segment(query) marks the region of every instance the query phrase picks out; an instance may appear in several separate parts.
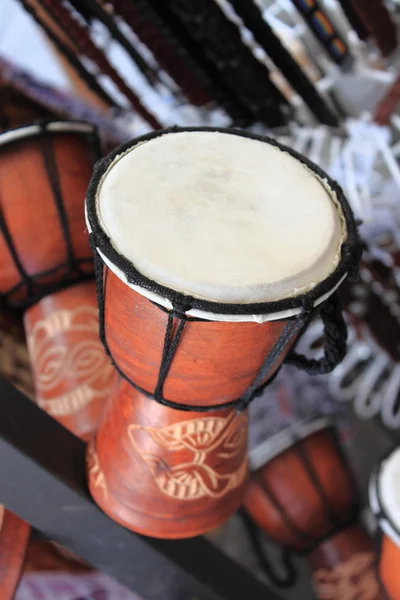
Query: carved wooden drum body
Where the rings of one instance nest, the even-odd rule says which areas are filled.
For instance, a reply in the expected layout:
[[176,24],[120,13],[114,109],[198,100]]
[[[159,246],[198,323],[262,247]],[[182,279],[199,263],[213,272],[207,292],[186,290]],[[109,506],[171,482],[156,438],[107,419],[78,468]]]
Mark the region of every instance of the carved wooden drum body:
[[45,295],[70,283],[93,277],[93,263],[85,230],[83,206],[84,196],[95,162],[100,157],[95,127],[87,123],[67,121],[48,121],[35,124],[4,132],[0,136],[0,299],[5,306],[12,309],[29,306]]
[[25,308],[24,323],[33,371],[37,403],[79,437],[87,438],[97,426],[105,399],[115,381],[116,376],[98,338],[98,312],[94,279],[94,267],[89,245],[84,214],[84,198],[95,161],[100,157],[98,140],[95,128],[88,123],[48,121],[0,133],[0,289],[5,306],[12,309]]
[[250,456],[252,474],[247,487],[244,503],[245,509],[264,532],[276,542],[295,552],[306,552],[313,575],[313,582],[318,598],[356,600],[360,598],[375,600],[382,598],[374,568],[374,555],[372,542],[357,522],[358,510],[358,496],[354,486],[354,479],[342,450],[335,430],[327,419],[319,419],[311,422],[301,422],[289,429],[277,434],[253,450]]
[[143,534],[167,538],[190,537],[212,529],[232,514],[241,504],[247,471],[247,404],[277,370],[314,308],[327,301],[349,272],[358,244],[352,216],[340,189],[316,168],[274,141],[232,130],[173,129],[146,135],[115,150],[98,164],[89,189],[86,206],[87,221],[96,258],[101,338],[121,377],[109,402],[101,426],[88,451],[89,484],[93,497],[112,518]]
[[25,558],[25,554],[30,534],[30,526],[0,505],[0,600],[13,600],[21,575]]
[[370,506],[378,522],[382,534],[379,563],[379,576],[390,600],[400,600],[400,496],[399,492],[400,472],[400,450],[397,448],[388,455],[376,468],[371,477],[369,490]]

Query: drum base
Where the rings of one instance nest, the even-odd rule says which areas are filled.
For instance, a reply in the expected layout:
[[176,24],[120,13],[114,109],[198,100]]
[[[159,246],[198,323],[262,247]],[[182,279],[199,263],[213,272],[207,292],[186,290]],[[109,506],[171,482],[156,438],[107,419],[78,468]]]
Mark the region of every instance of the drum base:
[[134,511],[128,507],[124,506],[116,499],[108,494],[106,500],[96,486],[91,484],[89,479],[89,490],[92,497],[96,503],[108,517],[117,523],[130,530],[144,536],[161,539],[185,539],[194,537],[205,534],[215,529],[223,524],[239,509],[240,504],[236,505],[228,515],[226,510],[223,515],[216,513],[214,521],[207,518],[207,525],[199,525],[190,529],[186,528],[189,521],[193,522],[193,518],[189,519],[176,517],[164,518]]

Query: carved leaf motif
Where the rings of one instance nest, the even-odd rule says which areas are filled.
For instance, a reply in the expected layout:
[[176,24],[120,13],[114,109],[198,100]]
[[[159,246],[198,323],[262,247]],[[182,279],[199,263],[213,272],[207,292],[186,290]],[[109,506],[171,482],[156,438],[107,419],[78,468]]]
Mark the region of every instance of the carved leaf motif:
[[[243,483],[247,472],[246,439],[246,427],[247,417],[243,415],[238,416],[233,413],[227,418],[219,417],[207,417],[184,421],[159,429],[132,424],[128,429],[129,436],[133,446],[144,461],[153,477],[154,482],[162,493],[178,500],[195,500],[205,497],[219,498]],[[219,458],[225,458],[233,461],[236,466],[229,473],[220,473],[208,463],[211,455],[216,452]],[[177,453],[183,450],[190,451],[192,460],[187,460],[187,451],[183,460],[176,465],[170,464],[167,459],[169,453]],[[146,442],[143,433],[159,446],[159,450],[148,451],[144,446]]]

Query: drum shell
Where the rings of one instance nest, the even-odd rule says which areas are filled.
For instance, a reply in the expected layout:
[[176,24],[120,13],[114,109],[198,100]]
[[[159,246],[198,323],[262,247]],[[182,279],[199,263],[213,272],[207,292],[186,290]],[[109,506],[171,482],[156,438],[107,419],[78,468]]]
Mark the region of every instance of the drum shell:
[[125,381],[121,380],[108,404],[102,423],[88,452],[88,474],[90,490],[95,500],[110,517],[127,527],[145,535],[164,538],[183,538],[198,535],[218,526],[239,508],[242,499],[247,471],[247,413],[238,413],[233,409],[205,412],[182,412],[161,406],[135,390]]
[[[244,504],[246,509],[261,528],[278,543],[295,551],[309,551],[324,538],[351,520],[357,500],[352,475],[340,448],[334,428],[328,427],[298,441],[255,472],[247,486]],[[312,470],[312,475],[304,462],[304,455]]]
[[[212,406],[236,400],[241,397],[253,382],[266,358],[270,353],[289,321],[284,320],[261,323],[251,322],[227,322],[196,320],[184,324],[184,330],[163,387],[163,396],[170,401],[193,406]],[[107,269],[105,283],[105,334],[107,343],[115,363],[128,378],[147,392],[154,393],[158,379],[168,318],[167,312],[130,288],[112,272]],[[265,380],[269,379],[281,363],[295,340],[285,346]],[[175,319],[175,332],[180,320]]]
[[44,298],[24,313],[24,321],[29,353],[32,363],[37,403],[46,411],[79,437],[87,440],[97,427],[106,401],[116,382],[116,374],[98,336],[98,315],[95,286],[95,282],[86,282],[67,288]]
[[400,561],[400,550],[398,544],[385,534],[382,534],[380,559],[379,562],[379,574],[381,581],[388,596],[389,600],[400,600],[400,571],[399,567]]
[[[96,158],[91,137],[74,131],[63,132],[44,131],[32,137],[22,137],[0,147],[0,211],[14,246],[16,255],[27,275],[33,277],[36,283],[46,286],[51,290],[53,286],[71,275],[76,277],[76,273],[69,273],[68,261],[71,257],[80,262],[79,266],[84,276],[94,272],[84,217],[84,198]],[[12,307],[27,300],[36,290],[27,290],[3,233],[0,237],[0,294],[8,294],[7,304]],[[63,228],[56,200],[57,185],[67,221]],[[66,240],[70,240],[70,255],[68,245]]]

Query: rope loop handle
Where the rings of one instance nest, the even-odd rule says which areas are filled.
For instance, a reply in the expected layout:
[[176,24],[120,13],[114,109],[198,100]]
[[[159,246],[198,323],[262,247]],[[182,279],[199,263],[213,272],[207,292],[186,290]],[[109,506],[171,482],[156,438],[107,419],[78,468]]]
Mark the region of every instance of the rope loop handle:
[[320,359],[311,359],[294,351],[290,352],[286,359],[286,362],[306,372],[311,375],[323,375],[332,372],[335,368],[343,359],[346,353],[347,345],[347,327],[343,315],[341,303],[338,294],[335,293],[323,304],[320,311],[320,315],[324,326],[324,356]]

